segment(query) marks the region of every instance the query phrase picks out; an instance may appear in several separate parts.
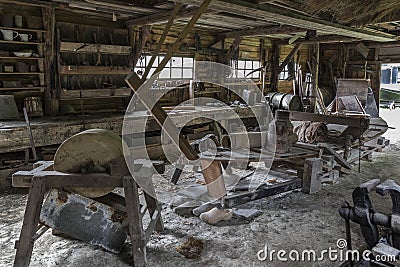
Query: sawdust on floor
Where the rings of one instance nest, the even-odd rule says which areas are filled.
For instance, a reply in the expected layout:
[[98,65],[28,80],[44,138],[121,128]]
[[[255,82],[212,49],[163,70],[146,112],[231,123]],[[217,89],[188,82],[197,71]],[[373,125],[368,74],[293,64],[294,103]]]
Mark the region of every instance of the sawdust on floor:
[[[337,184],[324,186],[320,192],[314,195],[307,195],[298,191],[259,200],[243,205],[261,210],[262,214],[249,223],[222,227],[208,225],[195,217],[183,218],[174,213],[168,205],[164,205],[163,218],[166,229],[164,233],[154,233],[149,241],[147,248],[148,266],[260,266],[340,266],[340,261],[333,262],[328,260],[312,263],[296,262],[262,262],[257,259],[257,253],[267,245],[269,249],[301,250],[306,249],[314,249],[318,251],[331,247],[336,249],[336,240],[345,237],[344,223],[338,213],[338,209],[345,200],[351,201],[351,192],[358,185],[375,177],[382,180],[393,179],[400,183],[400,139],[399,130],[388,131],[393,143],[381,153],[376,153],[372,162],[363,162],[360,174],[355,167],[351,174],[341,178]],[[76,240],[70,240],[57,236],[53,236],[49,230],[35,244],[32,257],[31,266],[130,266],[128,247],[120,256]],[[19,193],[0,193],[0,266],[11,266],[14,258],[14,243],[18,238],[27,197],[26,191]],[[176,247],[185,242],[189,236],[204,241],[204,249],[198,259],[187,259],[176,251]],[[376,211],[390,213],[391,201],[376,194],[370,194]],[[364,244],[359,227],[352,224],[353,248],[362,248]],[[400,115],[400,110],[395,110],[398,114],[397,119]],[[398,125],[400,129],[400,120],[397,120]]]

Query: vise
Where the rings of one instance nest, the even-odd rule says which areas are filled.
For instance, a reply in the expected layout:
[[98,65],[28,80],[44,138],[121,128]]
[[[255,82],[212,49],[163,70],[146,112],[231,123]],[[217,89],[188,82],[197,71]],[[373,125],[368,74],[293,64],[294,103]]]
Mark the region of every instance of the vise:
[[[359,224],[361,228],[361,232],[367,244],[369,250],[375,251],[378,245],[381,247],[383,242],[387,245],[392,248],[391,251],[400,251],[400,186],[394,180],[386,180],[385,182],[381,183],[379,179],[374,179],[360,185],[353,191],[352,195],[354,207],[351,207],[349,203],[345,202],[339,210],[340,216],[346,220],[346,231],[348,244],[348,248],[351,249],[351,245],[350,226],[349,221]],[[372,203],[368,194],[374,189],[380,196],[390,195],[392,202],[392,214],[388,215],[377,212],[375,212]],[[382,227],[389,231],[387,236],[383,238],[379,236],[379,227]]]

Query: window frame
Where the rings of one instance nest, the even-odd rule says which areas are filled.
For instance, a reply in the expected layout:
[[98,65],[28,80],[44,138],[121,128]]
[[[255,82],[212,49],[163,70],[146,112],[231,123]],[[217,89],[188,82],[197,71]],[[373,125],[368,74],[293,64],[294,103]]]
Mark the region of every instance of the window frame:
[[[160,76],[157,80],[185,80],[185,79],[189,80],[193,79],[194,72],[195,60],[193,56],[185,55],[177,55],[172,57],[167,63],[163,70],[160,72]],[[144,71],[150,60],[152,54],[145,54],[143,59],[139,59],[134,69],[135,73],[140,70]],[[166,55],[162,54],[157,56],[151,69],[149,73],[150,78],[158,66],[162,61]],[[179,75],[174,75],[174,71],[178,70]],[[183,75],[188,74],[189,71],[190,75]],[[173,62],[177,60],[177,63]]]

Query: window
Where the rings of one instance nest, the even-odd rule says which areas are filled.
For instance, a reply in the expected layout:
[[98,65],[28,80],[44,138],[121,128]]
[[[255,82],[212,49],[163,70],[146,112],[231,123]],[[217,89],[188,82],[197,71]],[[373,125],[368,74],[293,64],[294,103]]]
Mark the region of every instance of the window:
[[260,77],[260,70],[253,72],[255,70],[260,68],[260,62],[256,60],[238,60],[238,65],[237,69],[239,77],[242,77],[254,79],[259,79]]
[[280,73],[279,76],[279,80],[287,80],[289,77],[289,72],[288,63]]
[[[279,80],[293,80],[294,77],[293,76],[297,69],[298,69],[299,65],[296,63],[292,61],[290,61],[284,68],[279,75]],[[282,64],[282,63],[283,62],[279,63]]]
[[[183,57],[175,56],[177,57],[172,57],[170,61],[166,65],[160,74],[159,79],[191,79],[193,76],[194,63],[194,59],[190,57]],[[142,75],[151,58],[150,54],[142,57],[138,61],[136,68],[135,66],[135,71],[140,75]],[[161,55],[156,57],[155,61],[148,76],[149,78],[153,74],[157,67],[162,61],[165,57]]]

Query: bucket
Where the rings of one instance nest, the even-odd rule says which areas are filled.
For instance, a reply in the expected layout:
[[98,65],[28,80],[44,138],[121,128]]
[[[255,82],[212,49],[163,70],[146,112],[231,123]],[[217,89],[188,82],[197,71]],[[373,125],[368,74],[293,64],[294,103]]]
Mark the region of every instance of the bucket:
[[41,97],[26,97],[24,100],[24,105],[27,111],[28,116],[31,117],[36,117],[43,116],[43,112],[42,103]]

